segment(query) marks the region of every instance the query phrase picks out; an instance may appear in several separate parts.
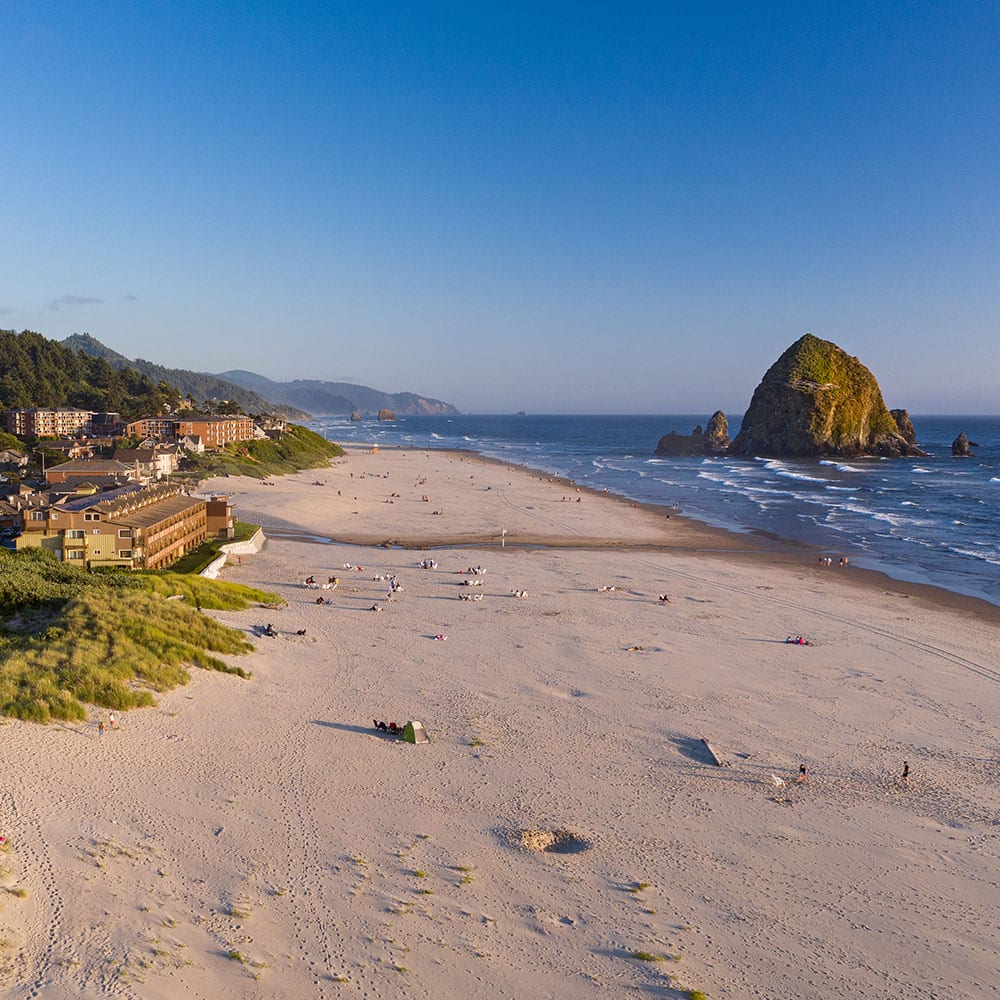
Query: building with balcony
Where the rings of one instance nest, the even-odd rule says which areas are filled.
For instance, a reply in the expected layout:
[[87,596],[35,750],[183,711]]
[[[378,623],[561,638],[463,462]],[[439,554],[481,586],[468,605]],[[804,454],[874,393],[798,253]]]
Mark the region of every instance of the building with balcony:
[[8,433],[21,437],[52,437],[71,436],[91,433],[93,412],[74,408],[29,408],[6,410],[6,424]]
[[256,437],[254,420],[246,416],[184,416],[175,420],[175,433],[177,437],[199,437],[207,450],[219,450],[227,444],[252,440]]

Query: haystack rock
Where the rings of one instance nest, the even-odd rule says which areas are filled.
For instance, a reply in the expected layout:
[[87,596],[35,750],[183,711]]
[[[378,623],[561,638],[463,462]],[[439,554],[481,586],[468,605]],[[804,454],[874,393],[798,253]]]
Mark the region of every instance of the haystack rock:
[[703,431],[701,425],[697,425],[690,435],[682,435],[672,431],[659,439],[655,454],[663,456],[679,457],[709,455],[724,453],[729,446],[728,423],[724,414],[720,409],[710,418],[707,431]]
[[386,408],[378,410],[377,419],[380,421],[392,421],[396,420],[396,416],[393,410]]
[[362,417],[359,411],[356,410],[352,412],[350,419],[353,422],[358,422],[362,420]]
[[729,451],[732,455],[802,457],[916,456],[925,454],[903,434],[885,404],[877,380],[867,367],[831,342],[806,334],[787,349],[765,374],[754,393],[740,430]]
[[979,445],[975,442],[970,441],[965,431],[962,431],[952,443],[952,453],[953,457],[973,457],[973,453],[971,449]]

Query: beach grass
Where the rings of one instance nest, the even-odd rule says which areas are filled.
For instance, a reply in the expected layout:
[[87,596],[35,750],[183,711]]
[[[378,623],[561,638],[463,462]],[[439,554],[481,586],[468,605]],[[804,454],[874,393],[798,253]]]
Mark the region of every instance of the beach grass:
[[161,573],[91,572],[61,564],[52,554],[39,548],[16,552],[0,551],[0,714],[35,722],[86,720],[87,704],[119,711],[155,704],[154,694],[188,683],[191,665],[248,677],[244,669],[230,664],[213,654],[246,654],[254,648],[244,635],[200,613],[197,609],[241,610],[257,602],[280,602],[280,597],[250,588],[200,577]]
[[227,444],[222,451],[195,456],[191,460],[196,467],[200,476],[231,475],[243,475],[263,479],[273,475],[293,473],[304,469],[326,467],[332,458],[345,454],[339,445],[325,440],[321,435],[302,426],[292,424],[282,435],[280,440],[264,439]]

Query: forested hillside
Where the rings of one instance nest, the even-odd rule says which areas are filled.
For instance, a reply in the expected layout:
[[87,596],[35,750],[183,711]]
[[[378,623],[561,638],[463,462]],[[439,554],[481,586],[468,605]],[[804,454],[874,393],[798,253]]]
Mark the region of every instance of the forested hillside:
[[180,369],[173,369],[142,359],[129,359],[106,346],[89,334],[75,334],[61,341],[62,346],[83,355],[105,359],[116,369],[130,367],[158,383],[162,381],[178,388],[184,396],[190,396],[199,402],[212,399],[227,400],[238,404],[245,412],[253,414],[280,413],[293,419],[302,419],[309,415],[300,409],[277,400],[272,402],[253,390],[215,375]]
[[78,353],[33,332],[0,331],[0,409],[35,407],[73,407],[91,410],[120,412],[128,419],[163,410],[166,405],[175,406],[183,395],[177,388],[164,382],[157,382],[129,367],[116,368],[106,359]]

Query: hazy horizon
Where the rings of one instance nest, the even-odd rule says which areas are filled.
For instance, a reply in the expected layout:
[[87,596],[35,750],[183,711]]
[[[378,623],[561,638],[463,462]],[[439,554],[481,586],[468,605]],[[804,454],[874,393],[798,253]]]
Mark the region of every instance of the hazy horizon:
[[304,378],[354,382],[443,399],[466,413],[682,413],[719,408],[741,415],[763,373],[790,344],[809,331],[858,357],[879,380],[887,405],[926,415],[989,415],[1000,411],[1000,188],[997,184],[1000,9],[978,4],[814,7],[785,3],[676,9],[639,4],[480,8],[463,5],[191,4],[86,8],[66,1],[43,5],[14,2],[3,11],[8,86],[1,100],[12,145],[5,163],[0,325],[57,339],[85,331],[125,356],[207,373],[243,368],[280,381]]

